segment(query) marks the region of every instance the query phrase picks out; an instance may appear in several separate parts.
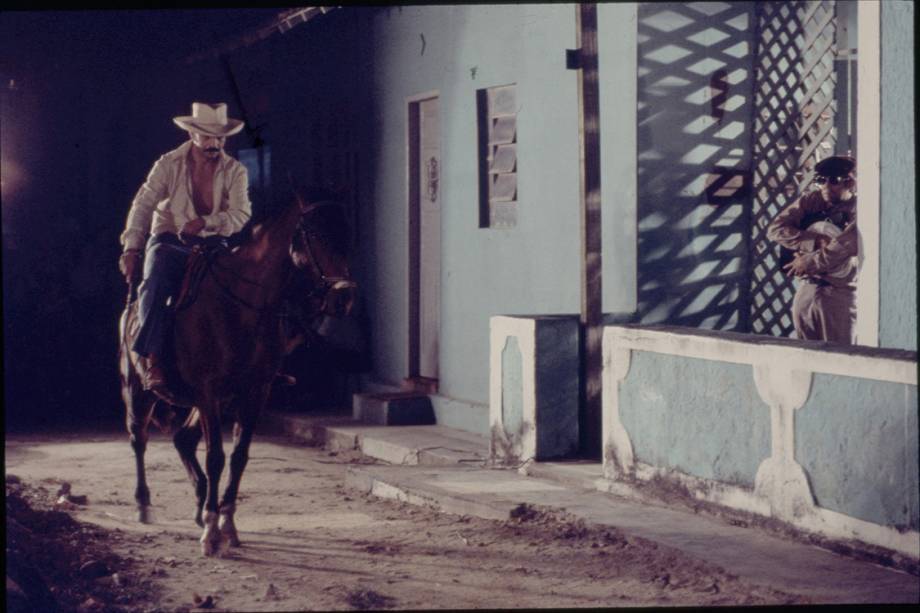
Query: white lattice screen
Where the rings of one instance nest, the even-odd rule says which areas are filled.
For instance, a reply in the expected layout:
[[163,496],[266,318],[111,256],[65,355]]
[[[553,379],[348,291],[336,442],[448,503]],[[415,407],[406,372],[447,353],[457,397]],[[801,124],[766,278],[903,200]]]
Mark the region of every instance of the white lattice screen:
[[751,332],[788,337],[793,329],[790,313],[794,290],[791,279],[782,272],[779,260],[779,248],[765,238],[766,229],[773,217],[802,193],[812,181],[814,162],[834,153],[837,135],[834,128],[836,75],[834,64],[836,56],[836,6],[833,0],[803,2],[797,1],[757,2],[755,9],[758,47],[756,51],[752,221]]

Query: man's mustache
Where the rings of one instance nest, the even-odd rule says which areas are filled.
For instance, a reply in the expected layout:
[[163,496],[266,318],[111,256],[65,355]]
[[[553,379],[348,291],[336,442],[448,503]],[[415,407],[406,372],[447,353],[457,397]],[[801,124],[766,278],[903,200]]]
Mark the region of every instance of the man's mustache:
[[205,152],[219,152],[220,150],[219,148],[215,148],[211,147],[213,148],[207,148],[206,147]]

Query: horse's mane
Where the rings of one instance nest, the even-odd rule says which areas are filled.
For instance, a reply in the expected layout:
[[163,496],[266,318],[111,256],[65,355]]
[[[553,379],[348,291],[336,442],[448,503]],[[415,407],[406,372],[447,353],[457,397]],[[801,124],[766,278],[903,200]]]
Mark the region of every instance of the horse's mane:
[[338,196],[332,191],[320,185],[307,185],[305,186],[294,186],[290,192],[285,191],[284,196],[274,198],[254,207],[252,216],[240,231],[232,237],[231,242],[233,246],[244,244],[252,240],[254,229],[280,216],[298,197],[305,203],[322,203],[322,206],[313,211],[310,217],[310,222],[322,236],[329,237],[332,247],[345,254],[349,252],[350,233],[346,216]]

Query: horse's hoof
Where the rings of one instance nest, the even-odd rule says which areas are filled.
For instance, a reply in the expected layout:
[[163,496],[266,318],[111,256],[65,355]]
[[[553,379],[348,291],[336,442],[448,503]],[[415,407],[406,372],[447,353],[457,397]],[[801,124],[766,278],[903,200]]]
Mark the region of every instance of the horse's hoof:
[[218,557],[222,556],[226,541],[222,537],[219,533],[213,535],[209,534],[204,534],[200,540],[201,544],[202,555],[206,557]]
[[140,523],[146,524],[150,524],[154,523],[153,514],[151,507],[147,506],[139,506],[137,516]]
[[218,526],[218,518],[216,513],[210,511],[205,514],[204,521],[205,527],[200,540],[202,551],[202,555],[206,557],[219,556],[223,553],[221,551],[224,540],[223,536]]
[[223,537],[230,547],[240,547],[240,541],[235,526],[232,515],[221,514],[219,521],[219,529]]
[[222,555],[221,546],[220,542],[216,543],[212,541],[203,541],[201,544],[202,556],[207,557],[221,557]]
[[194,518],[195,523],[201,528],[205,528],[205,524],[200,509],[196,514]]

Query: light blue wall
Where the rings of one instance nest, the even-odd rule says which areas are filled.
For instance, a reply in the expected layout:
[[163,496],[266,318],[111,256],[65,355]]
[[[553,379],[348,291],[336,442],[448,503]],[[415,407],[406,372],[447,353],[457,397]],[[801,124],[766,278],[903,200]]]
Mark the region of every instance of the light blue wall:
[[914,6],[912,2],[889,0],[881,4],[881,140],[880,287],[879,344],[883,347],[917,349],[917,274],[915,122],[914,112]]
[[637,307],[636,280],[637,267],[636,232],[637,167],[635,111],[636,107],[637,7],[636,3],[599,3],[598,8],[599,95],[600,101],[602,185],[602,271],[603,313],[634,315]]
[[879,524],[918,530],[918,494],[919,493],[917,387],[908,385],[820,374],[814,374],[809,400],[795,413],[795,457],[805,470],[818,506]]
[[[409,6],[382,10],[373,19],[374,133],[372,139],[380,148],[372,153],[374,237],[369,249],[373,250],[374,356],[377,379],[394,384],[408,375],[408,317],[407,294],[408,248],[406,174],[406,97],[435,90],[440,94],[442,158],[442,301],[439,393],[484,405],[488,402],[489,317],[496,314],[575,313],[579,310],[578,124],[576,72],[565,69],[565,49],[575,47],[575,8],[571,5],[481,5],[477,6]],[[518,84],[518,227],[504,230],[478,228],[478,206],[476,90],[511,83]],[[423,55],[421,35],[426,39]]]
[[621,420],[630,438],[637,460],[654,466],[677,470],[693,476],[753,488],[758,466],[770,455],[771,441],[770,409],[758,395],[750,366],[638,351],[633,351],[628,376],[620,385],[619,403]]

